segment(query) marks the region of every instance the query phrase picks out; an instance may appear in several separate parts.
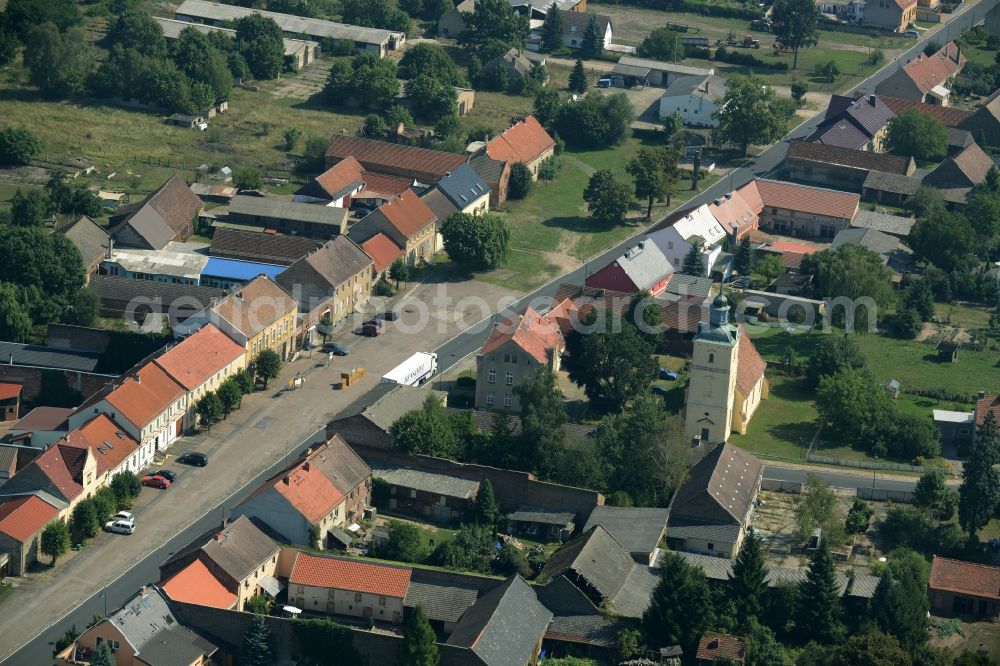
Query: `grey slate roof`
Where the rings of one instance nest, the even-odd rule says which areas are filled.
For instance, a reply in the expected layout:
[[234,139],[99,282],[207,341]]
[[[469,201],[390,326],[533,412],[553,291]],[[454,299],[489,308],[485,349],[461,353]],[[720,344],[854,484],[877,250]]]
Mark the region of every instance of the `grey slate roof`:
[[671,522],[676,518],[686,518],[707,522],[740,524],[748,512],[751,504],[754,500],[758,481],[762,473],[763,464],[751,454],[728,443],[723,443],[715,448],[690,469],[689,478],[678,490],[673,501],[671,511]]
[[97,353],[52,348],[38,345],[0,341],[0,363],[12,365],[86,372],[93,372],[97,366],[101,355]]
[[606,647],[616,647],[619,632],[627,626],[622,621],[609,618],[599,613],[585,615],[553,616],[545,635],[547,639]]
[[381,478],[393,485],[441,495],[463,499],[472,499],[477,494],[479,487],[479,482],[473,480],[441,474],[406,468],[392,466],[376,461],[372,468],[372,475],[376,478]]
[[506,164],[504,161],[494,160],[483,151],[473,156],[468,163],[477,173],[484,182],[489,183],[498,183],[501,177]]
[[542,524],[552,525],[563,527],[572,522],[575,516],[574,512],[567,512],[537,507],[521,506],[514,512],[508,515],[508,520],[522,522],[530,522]]
[[733,544],[738,540],[741,527],[736,524],[718,524],[689,520],[678,517],[671,517],[667,532],[668,539],[694,539],[712,542]]
[[689,275],[675,272],[668,283],[666,289],[666,293],[675,294],[685,296],[692,296],[707,297],[711,292],[713,283],[710,278]]
[[852,227],[873,229],[888,234],[901,237],[907,237],[916,221],[915,217],[909,217],[878,212],[865,209],[859,209],[858,213],[851,222]]
[[[386,393],[372,401],[373,396],[366,396],[370,404],[359,403],[360,413],[374,425],[385,432],[389,432],[393,423],[406,413],[422,409],[427,397],[432,395],[441,401],[447,395],[443,392],[423,387],[417,387],[386,384],[391,388]],[[345,416],[350,415],[350,411],[346,410],[341,415]]]
[[600,34],[605,35],[608,27],[612,22],[610,17],[605,15],[585,12],[569,11],[561,9],[559,11],[562,18],[562,32],[564,38],[569,38],[576,37],[581,40],[588,29],[591,17],[596,17]]
[[102,228],[90,218],[86,216],[82,216],[75,221],[56,232],[65,236],[79,250],[84,262],[85,268],[100,262],[105,257],[109,244],[110,237],[107,231]]
[[832,250],[846,244],[863,247],[882,255],[884,259],[888,260],[889,255],[897,251],[910,252],[907,248],[903,247],[899,240],[895,237],[871,228],[848,228],[837,233],[832,242]]
[[404,607],[411,608],[419,604],[423,607],[429,619],[445,622],[458,622],[469,608],[476,602],[478,590],[470,587],[424,582],[416,582],[411,580],[403,602]]
[[618,593],[612,601],[613,608],[616,613],[625,617],[640,618],[648,607],[651,596],[659,580],[659,572],[651,567],[643,565],[636,565],[632,570]]
[[663,97],[668,97],[681,96],[693,94],[705,85],[710,77],[706,76],[684,76],[676,79],[664,92]]
[[130,226],[153,249],[162,249],[173,237],[175,233],[163,220],[157,213],[150,208],[142,207],[133,211],[130,217],[112,230],[112,235],[117,236],[117,232],[126,226]]
[[601,526],[596,526],[564,545],[553,554],[545,565],[540,575],[540,579],[550,579],[570,572],[582,578],[605,600],[613,600],[625,584],[627,579],[636,565],[627,550],[619,543]]
[[310,462],[326,476],[336,488],[346,496],[371,475],[371,470],[364,460],[338,435],[334,435],[328,442],[315,448],[310,458]]
[[176,625],[155,635],[138,648],[141,660],[151,666],[186,666],[197,661],[199,657],[213,654],[218,648],[210,642],[184,626]]
[[869,189],[892,193],[912,195],[921,185],[921,178],[918,176],[904,176],[896,174],[874,171],[870,171],[867,176],[863,184],[863,189]]
[[438,181],[437,188],[459,209],[463,209],[477,199],[490,192],[490,188],[486,184],[469,164],[463,164],[442,179]]
[[341,225],[349,214],[346,209],[334,207],[294,202],[271,198],[242,195],[236,195],[229,204],[230,215],[236,214],[317,224],[323,224],[332,226],[331,233],[338,233]]
[[601,525],[607,531],[632,554],[650,554],[657,547],[666,527],[669,510],[664,508],[653,508],[598,506],[593,509],[583,529],[584,533],[597,525]]
[[623,65],[636,66],[669,73],[681,75],[691,75],[698,76],[711,75],[713,70],[691,66],[665,62],[625,55],[620,58],[619,62]]
[[656,244],[646,239],[629,249],[615,260],[639,291],[649,289],[668,275],[674,272],[674,268]]
[[201,552],[215,563],[238,583],[249,576],[265,562],[275,556],[280,549],[270,538],[254,525],[248,517],[241,515],[201,547]]
[[448,639],[447,644],[468,647],[488,666],[523,666],[531,661],[536,647],[540,642],[552,618],[552,613],[539,602],[533,589],[519,576],[515,574],[504,583],[483,595],[465,614]]
[[970,131],[951,127],[946,128],[949,148],[964,148],[975,142],[975,141]]
[[215,652],[217,648],[187,628],[180,625],[170,609],[165,596],[156,586],[149,586],[126,602],[122,608],[110,614],[106,621],[112,623],[122,634],[144,662],[154,666],[186,666],[193,662],[199,654],[209,655]]

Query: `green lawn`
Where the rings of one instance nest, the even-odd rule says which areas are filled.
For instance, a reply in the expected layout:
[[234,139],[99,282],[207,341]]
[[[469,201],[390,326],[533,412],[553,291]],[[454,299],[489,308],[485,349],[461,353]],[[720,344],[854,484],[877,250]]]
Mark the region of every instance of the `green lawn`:
[[959,305],[955,305],[936,303],[934,312],[941,322],[957,327],[968,329],[987,328],[992,313],[988,309]]
[[804,460],[805,452],[817,429],[817,413],[813,399],[808,398],[810,393],[803,379],[792,379],[778,374],[769,374],[770,388],[769,395],[760,405],[750,424],[746,435],[732,434],[730,442],[763,457]]

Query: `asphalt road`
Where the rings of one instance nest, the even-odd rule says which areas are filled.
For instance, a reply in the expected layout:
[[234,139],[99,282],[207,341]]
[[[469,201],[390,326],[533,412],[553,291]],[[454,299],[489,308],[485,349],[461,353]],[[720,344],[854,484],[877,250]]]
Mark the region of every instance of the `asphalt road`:
[[785,481],[805,483],[808,474],[816,474],[832,486],[842,488],[856,488],[860,489],[875,488],[881,490],[904,491],[913,491],[917,481],[906,481],[891,479],[880,479],[877,472],[873,475],[869,474],[865,476],[833,473],[821,471],[786,468],[773,465],[766,465],[764,469],[764,478]]
[[[50,665],[54,642],[74,624],[78,630],[84,629],[93,616],[118,608],[143,585],[159,580],[159,565],[175,553],[213,531],[226,515],[226,510],[245,498],[255,487],[282,467],[283,459],[250,481],[222,504],[204,515],[148,556],[137,562],[103,590],[97,592],[34,637],[24,646],[0,663],[4,666]],[[784,159],[786,144],[783,140],[681,206],[695,206],[712,200],[756,177],[764,176],[777,168]],[[582,284],[590,266],[601,267],[609,263],[635,242],[634,237],[590,260],[584,265],[557,278],[529,294],[507,309],[511,312],[521,312],[531,301],[553,296],[560,283]],[[437,349],[441,373],[481,347],[488,333],[488,326],[480,325],[460,334]],[[971,7],[967,7],[940,31],[944,38],[957,36],[983,18],[985,13],[1000,0],[982,0]],[[923,48],[925,42],[938,36],[936,32],[915,43],[906,53],[852,89],[867,92]],[[836,487],[867,487],[868,478],[822,472],[820,476]],[[781,468],[768,465],[765,472],[768,478],[804,482],[807,471]],[[790,132],[786,138],[803,138],[814,129],[822,117],[823,111]],[[912,490],[913,482],[889,480],[876,481],[877,489]],[[293,450],[297,454],[322,438],[324,431],[320,430],[307,437]]]

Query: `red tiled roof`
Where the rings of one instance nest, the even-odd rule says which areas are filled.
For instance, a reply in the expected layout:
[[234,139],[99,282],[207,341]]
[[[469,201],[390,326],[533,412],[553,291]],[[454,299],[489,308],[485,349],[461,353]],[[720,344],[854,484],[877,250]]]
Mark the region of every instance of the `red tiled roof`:
[[977,184],[984,181],[988,173],[995,165],[992,158],[983,151],[977,144],[973,143],[965,148],[957,155],[952,158],[955,164],[972,184]]
[[349,136],[334,136],[326,152],[326,158],[337,159],[354,158],[367,170],[393,172],[411,172],[415,174],[431,174],[440,179],[466,161],[464,156],[446,152]]
[[780,256],[781,256],[782,263],[785,268],[792,268],[797,269],[800,267],[805,254],[797,252],[782,252]]
[[394,261],[403,255],[403,249],[398,246],[385,234],[380,232],[362,243],[362,247],[366,253],[370,256],[374,264],[376,272],[380,273]]
[[769,247],[783,253],[794,253],[806,255],[814,253],[817,251],[817,247],[794,243],[786,241],[775,241],[770,244]]
[[405,238],[409,238],[428,225],[435,221],[436,217],[429,207],[411,190],[406,190],[400,197],[382,206],[379,211]]
[[743,663],[745,656],[745,642],[733,636],[718,634],[705,634],[699,642],[696,658],[699,662],[704,661],[713,662],[719,659],[725,659]]
[[972,112],[950,106],[944,106],[919,102],[907,99],[879,95],[878,97],[897,115],[906,110],[913,109],[930,115],[934,117],[947,127],[957,127],[973,115]]
[[0,382],[0,400],[10,400],[16,398],[21,395],[22,385],[18,383],[12,383]]
[[339,589],[389,597],[401,598],[405,597],[411,577],[411,569],[357,561],[316,556],[300,552],[296,556],[288,584]]
[[79,478],[88,450],[64,444],[57,444],[50,447],[24,467],[20,468],[12,481],[20,475],[24,475],[29,479],[33,468],[45,476],[58,491],[69,502],[83,491]]
[[934,556],[932,564],[928,587],[933,589],[996,599],[1000,599],[1000,567],[955,560]]
[[812,214],[852,220],[859,206],[860,195],[770,180],[756,179],[756,185],[764,207],[774,207]]
[[58,515],[59,510],[36,496],[32,495],[11,500],[0,504],[0,532],[9,536],[19,542],[23,543],[27,541]]
[[870,151],[858,150],[820,143],[798,140],[790,140],[788,144],[786,159],[798,159],[866,170],[872,170],[901,175],[909,175],[912,158]]
[[749,228],[756,228],[759,222],[758,214],[762,209],[755,207],[743,197],[739,190],[729,193],[708,205],[709,210],[718,222],[730,233]]
[[353,157],[347,157],[314,179],[320,185],[325,192],[332,196],[338,193],[353,183],[358,182],[363,182],[362,173],[363,169],[359,162]]
[[267,484],[282,496],[311,523],[316,523],[331,513],[344,499],[344,495],[323,472],[318,469],[316,465],[305,463],[275,477]]
[[751,392],[764,373],[766,363],[757,350],[742,324],[739,324],[740,331],[738,347],[738,365],[736,379],[737,387],[745,397]]
[[255,335],[290,311],[297,310],[298,305],[293,297],[280,286],[265,276],[258,276],[246,284],[238,291],[224,299],[213,308],[214,312],[230,323],[249,338]]
[[156,363],[174,379],[188,390],[194,390],[200,387],[214,375],[231,364],[245,354],[245,349],[236,343],[212,324],[208,324],[186,339],[155,359]]
[[481,354],[488,354],[495,351],[508,341],[512,341],[541,364],[548,363],[549,350],[558,350],[562,348],[563,342],[559,325],[529,307],[522,317],[508,319],[496,325],[481,350]]
[[184,387],[172,378],[159,366],[153,361],[141,367],[138,372],[124,380],[122,384],[106,395],[105,400],[130,422],[141,428],[154,420],[172,404],[182,397],[185,393]]
[[903,69],[922,93],[926,93],[936,86],[941,84],[958,73],[966,63],[966,59],[954,42],[949,42],[933,55],[929,56],[922,54],[904,65]]
[[975,412],[976,427],[980,428],[985,421],[988,413],[993,413],[999,428],[1000,426],[1000,396],[987,394],[982,398],[977,400]]
[[486,146],[486,153],[491,159],[513,163],[523,162],[528,163],[536,159],[549,150],[553,148],[555,144],[553,139],[533,116],[529,115],[522,121],[517,123],[489,142]]
[[412,184],[412,179],[378,173],[370,171],[364,171],[362,175],[364,183],[364,187],[361,194],[375,194],[382,195],[386,197],[397,196],[408,190]]
[[174,601],[194,604],[224,609],[231,609],[236,603],[238,597],[227,589],[211,572],[200,559],[195,559],[192,563],[164,582],[160,586],[170,599]]
[[98,476],[115,469],[139,448],[139,443],[129,435],[107,415],[102,413],[96,416],[78,428],[69,432],[60,442],[72,447],[83,449],[89,449],[96,462]]

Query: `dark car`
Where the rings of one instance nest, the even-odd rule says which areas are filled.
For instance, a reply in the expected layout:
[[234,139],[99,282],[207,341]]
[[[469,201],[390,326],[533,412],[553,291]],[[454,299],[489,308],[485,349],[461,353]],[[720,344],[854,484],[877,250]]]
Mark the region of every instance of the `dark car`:
[[152,475],[156,476],[160,476],[166,479],[172,483],[176,480],[176,473],[170,470],[164,469],[153,472]]
[[331,353],[338,356],[344,356],[348,355],[349,351],[346,347],[338,343],[325,343],[322,348],[324,352]]
[[661,385],[652,385],[651,389],[653,393],[665,398],[669,393],[669,389]]
[[398,312],[391,310],[381,313],[376,317],[388,321],[393,321],[398,320],[399,316]]
[[373,325],[367,324],[361,328],[361,335],[368,337],[376,337],[381,335],[382,331],[381,327]]
[[383,328],[383,321],[376,318],[363,322],[362,326],[374,326],[379,328]]
[[669,380],[672,381],[677,380],[678,376],[677,373],[665,368],[659,368],[659,379]]
[[198,452],[189,452],[180,457],[178,461],[185,464],[202,467],[206,466],[208,462],[208,458],[205,454]]

